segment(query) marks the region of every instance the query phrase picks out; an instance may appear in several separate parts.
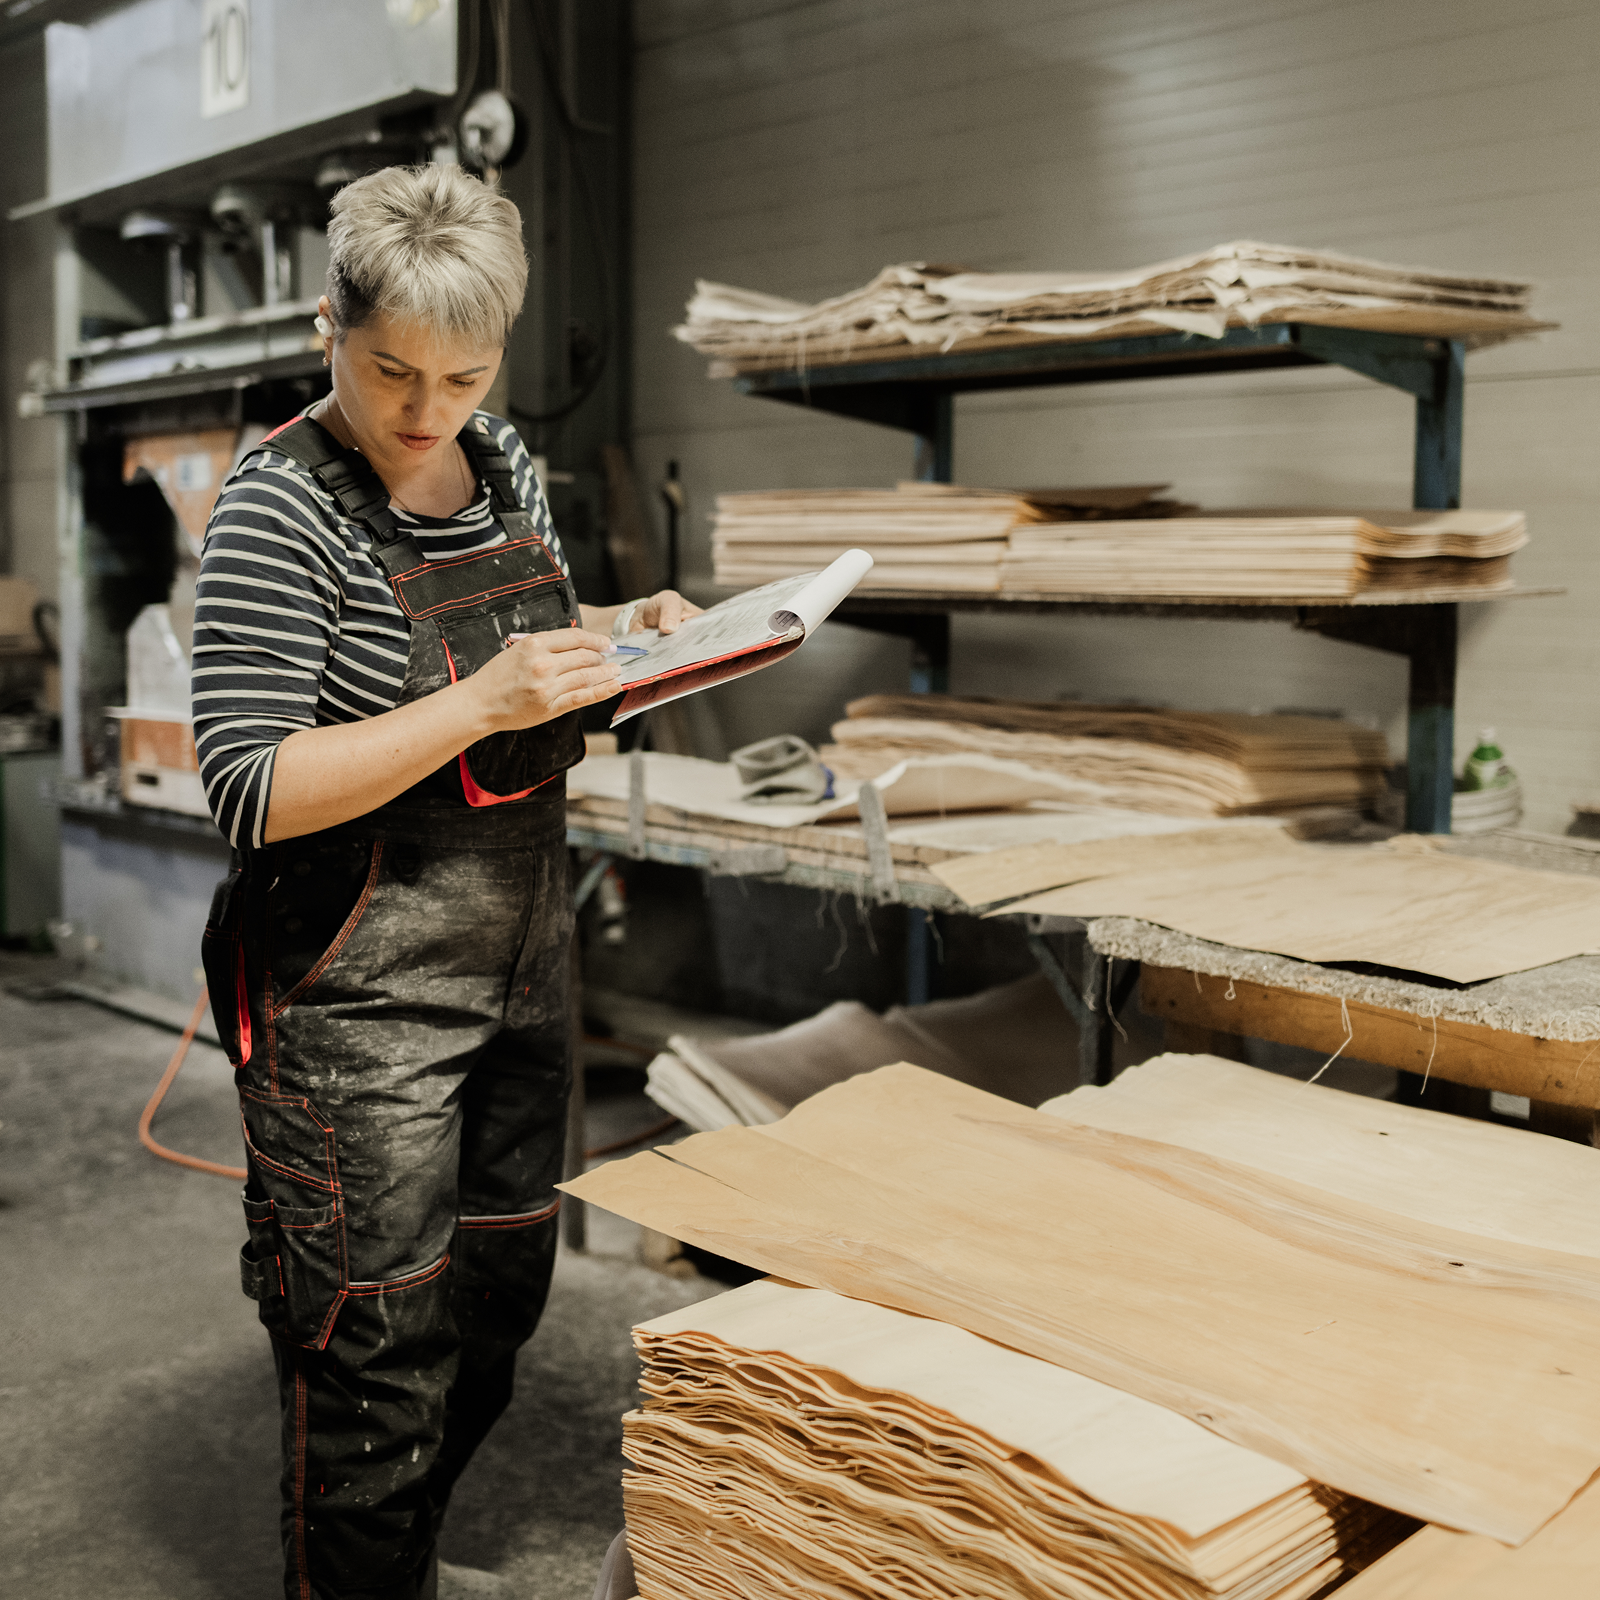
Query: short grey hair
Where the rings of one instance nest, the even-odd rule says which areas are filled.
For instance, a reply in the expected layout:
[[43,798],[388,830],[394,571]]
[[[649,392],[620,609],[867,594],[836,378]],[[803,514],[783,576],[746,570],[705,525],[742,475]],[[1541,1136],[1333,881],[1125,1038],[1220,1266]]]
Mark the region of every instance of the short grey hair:
[[455,165],[383,168],[349,184],[334,197],[330,206],[328,291],[337,336],[364,323],[376,310],[487,346],[504,347],[523,302],[529,273],[519,211],[512,202]]

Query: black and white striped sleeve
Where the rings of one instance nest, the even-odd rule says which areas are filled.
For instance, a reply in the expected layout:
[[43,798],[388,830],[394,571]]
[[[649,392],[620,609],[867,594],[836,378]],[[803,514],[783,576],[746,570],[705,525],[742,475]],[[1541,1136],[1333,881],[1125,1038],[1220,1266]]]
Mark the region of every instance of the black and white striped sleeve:
[[193,650],[192,701],[200,770],[213,818],[236,849],[262,846],[277,747],[289,734],[314,725],[323,678],[337,638],[344,570],[337,524],[324,521],[315,488],[286,458],[269,454],[246,466],[224,487],[208,527],[198,583]]
[[519,502],[534,518],[538,535],[549,550],[564,574],[570,578],[570,567],[555,529],[542,483],[539,479],[532,460],[518,431],[509,421],[489,416],[490,432],[510,463]]

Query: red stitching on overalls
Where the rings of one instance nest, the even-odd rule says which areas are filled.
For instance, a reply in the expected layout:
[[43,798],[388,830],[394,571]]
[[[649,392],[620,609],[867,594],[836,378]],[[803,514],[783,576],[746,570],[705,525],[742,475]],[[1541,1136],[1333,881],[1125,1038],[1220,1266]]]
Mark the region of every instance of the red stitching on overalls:
[[305,1379],[300,1360],[296,1358],[295,1383],[295,1449],[294,1472],[295,1539],[299,1594],[300,1600],[312,1600],[306,1556],[305,1515],[306,1448],[307,1444],[307,1404]]
[[[336,1198],[340,1197],[340,1191],[336,1183],[331,1183],[305,1172],[290,1167],[263,1152],[251,1139],[246,1124],[245,1129],[245,1140],[251,1156],[265,1168],[279,1175],[320,1190]],[[241,1123],[245,1121],[241,1113]]]
[[[347,1296],[347,1290],[341,1289],[336,1292],[316,1339],[311,1342],[311,1347],[319,1351],[324,1350],[331,1337],[337,1317]],[[344,1270],[344,1258],[343,1231],[341,1227],[339,1234],[340,1244],[341,1278],[345,1275]]]
[[474,1217],[458,1217],[458,1226],[463,1230],[502,1230],[536,1225],[556,1215],[563,1203],[559,1197],[548,1206],[536,1212],[498,1216]]
[[447,1253],[433,1264],[397,1279],[356,1283],[351,1284],[349,1291],[350,1297],[369,1297],[398,1292],[433,1281],[447,1269],[451,1258]]
[[[272,1158],[262,1155],[261,1158],[288,1176],[308,1182],[342,1197],[342,1189],[339,1183],[335,1158],[333,1126],[307,1097],[264,1094],[257,1090],[246,1087],[240,1090],[241,1101],[251,1100],[260,1105],[288,1105],[302,1110],[323,1135],[326,1180],[320,1180],[306,1173],[283,1166]],[[262,1154],[252,1145],[253,1153]]]
[[375,842],[368,875],[360,896],[332,943],[307,973],[272,1010],[273,1021],[279,1017],[313,984],[322,976],[341,951],[363,916],[375,891],[379,875],[384,846],[382,840]]
[[453,556],[427,560],[425,568],[415,568],[401,575],[395,582],[405,583],[425,571],[436,571],[470,563],[530,546],[537,546],[548,549],[543,540],[535,535],[524,539],[514,540]]
[[412,610],[403,589],[406,584],[424,574],[534,546],[549,551],[541,539],[532,538],[507,543],[468,555],[428,562],[426,568],[415,569],[395,579],[393,585],[398,603],[405,614],[413,620],[422,620],[444,611],[462,607],[506,593],[563,581],[559,569],[528,584],[520,580],[493,587],[465,596],[452,599],[422,610]]
[[[301,1170],[292,1168],[264,1154],[252,1139],[241,1107],[241,1125],[248,1156],[262,1167],[293,1182],[326,1192],[334,1197],[335,1215],[325,1223],[304,1226],[334,1227],[338,1254],[338,1287],[314,1338],[304,1343],[311,1348],[323,1350],[330,1339],[340,1310],[348,1294],[348,1243],[344,1226],[345,1216],[337,1173],[334,1129],[305,1097],[266,1096],[255,1090],[240,1089],[241,1101],[248,1099],[263,1105],[274,1103],[300,1107],[323,1133],[325,1161],[328,1175],[326,1181]],[[286,1225],[276,1218],[277,1206],[273,1202],[273,1213],[280,1230],[300,1225]],[[280,1282],[284,1283],[280,1261]]]

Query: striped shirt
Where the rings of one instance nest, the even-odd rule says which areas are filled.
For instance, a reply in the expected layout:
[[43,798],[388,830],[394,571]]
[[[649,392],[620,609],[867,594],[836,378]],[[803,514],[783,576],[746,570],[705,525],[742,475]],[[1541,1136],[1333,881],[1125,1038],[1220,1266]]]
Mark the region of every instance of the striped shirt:
[[[277,747],[288,735],[303,728],[355,722],[393,709],[399,701],[411,633],[383,570],[370,555],[367,531],[343,515],[307,468],[267,444],[227,479],[208,525],[198,583],[193,646],[192,702],[201,774],[212,816],[236,849],[261,847]],[[505,540],[481,484],[475,501],[450,518],[421,517],[390,506],[429,560],[466,554]],[[517,497],[565,574],[569,570],[528,452],[512,424],[491,415],[488,429],[510,460]]]

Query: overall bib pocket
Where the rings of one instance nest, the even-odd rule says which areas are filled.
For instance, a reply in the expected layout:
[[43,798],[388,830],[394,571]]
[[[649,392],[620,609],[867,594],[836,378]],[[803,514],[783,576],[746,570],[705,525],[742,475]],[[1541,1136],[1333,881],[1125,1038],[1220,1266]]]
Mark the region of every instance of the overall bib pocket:
[[385,852],[385,843],[346,838],[324,843],[288,842],[275,857],[275,881],[269,896],[268,917],[271,933],[271,1004],[274,1020],[297,1001],[322,977],[344,949],[366,913],[378,885]]

